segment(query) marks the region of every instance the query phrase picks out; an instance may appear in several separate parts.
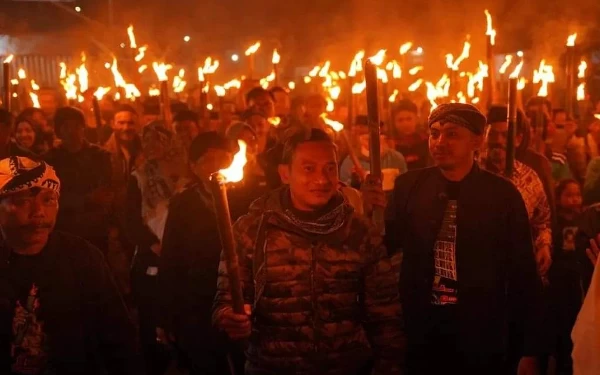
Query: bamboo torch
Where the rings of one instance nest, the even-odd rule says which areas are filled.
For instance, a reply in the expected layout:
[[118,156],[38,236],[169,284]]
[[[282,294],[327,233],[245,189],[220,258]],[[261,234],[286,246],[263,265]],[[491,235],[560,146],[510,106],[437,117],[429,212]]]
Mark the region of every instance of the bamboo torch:
[[244,302],[242,286],[239,267],[239,260],[236,252],[231,219],[227,196],[227,183],[233,183],[241,181],[243,177],[243,169],[247,161],[246,156],[246,145],[243,141],[238,140],[240,150],[234,157],[231,165],[227,168],[212,174],[210,178],[210,189],[212,194],[222,248],[228,275],[233,311],[237,314],[244,314]]
[[579,83],[577,89],[577,100],[579,112],[580,123],[585,123],[588,113],[588,108],[589,102],[587,99],[585,88],[586,84],[586,73],[587,65],[586,61],[582,60],[579,65],[578,70],[578,79]]
[[96,123],[97,139],[97,143],[100,144],[102,143],[102,121],[101,112],[100,108],[99,101],[102,100],[103,96],[111,90],[111,88],[102,87],[98,87],[98,89],[94,93],[92,99],[92,103],[95,121]]
[[4,88],[3,103],[5,109],[10,112],[11,110],[11,91],[10,65],[14,58],[14,55],[11,54],[4,60],[3,65],[3,84]]
[[153,67],[157,75],[158,79],[160,83],[160,99],[162,112],[162,116],[165,123],[166,127],[170,129],[172,121],[172,115],[170,105],[169,86],[168,81],[168,77],[166,73],[173,66],[162,63],[158,64],[157,62],[153,62]]
[[574,85],[575,79],[574,75],[575,63],[575,41],[578,33],[576,33],[569,36],[567,41],[565,57],[566,79],[565,102],[565,109],[569,118],[572,118],[573,112],[573,103]]
[[[369,138],[370,148],[369,152],[370,160],[370,174],[379,181],[382,181],[380,146],[380,126],[379,103],[377,69],[377,64],[368,59],[365,64],[366,100],[367,98],[367,110],[369,129]],[[373,223],[378,230],[383,233],[385,229],[384,214],[382,207],[375,207],[373,213]]]
[[496,101],[496,79],[495,74],[494,51],[496,32],[493,28],[491,15],[486,8],[485,13],[487,21],[487,28],[486,32],[487,42],[486,55],[488,70],[488,84],[486,89],[487,93],[487,108],[490,108],[492,104]]
[[255,54],[261,46],[261,42],[256,42],[256,43],[249,47],[245,52],[245,54],[248,58],[248,63],[249,75],[248,77],[251,81],[254,77],[255,63]]

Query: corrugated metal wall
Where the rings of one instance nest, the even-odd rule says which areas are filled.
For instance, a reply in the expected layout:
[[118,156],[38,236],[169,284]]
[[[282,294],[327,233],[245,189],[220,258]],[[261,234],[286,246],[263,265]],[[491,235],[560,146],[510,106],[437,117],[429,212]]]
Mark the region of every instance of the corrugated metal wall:
[[[23,68],[27,75],[27,80],[34,79],[40,87],[55,88],[60,87],[60,71],[59,62],[65,62],[69,67],[73,56],[52,56],[30,55],[16,55],[11,64],[11,78],[17,78],[17,73],[19,69]],[[0,56],[0,62],[5,60],[6,56]],[[0,84],[3,88],[3,83]]]

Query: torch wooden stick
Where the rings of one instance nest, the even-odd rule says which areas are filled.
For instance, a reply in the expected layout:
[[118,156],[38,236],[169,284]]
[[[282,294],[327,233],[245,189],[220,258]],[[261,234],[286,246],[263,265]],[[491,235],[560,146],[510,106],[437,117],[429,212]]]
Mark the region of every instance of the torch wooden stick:
[[9,57],[4,61],[3,66],[3,87],[4,85],[3,105],[6,110],[10,112],[11,110],[11,90],[10,67],[10,63],[12,59]]
[[516,147],[515,143],[516,135],[517,109],[517,88],[518,78],[512,77],[509,79],[508,102],[507,114],[508,132],[506,158],[505,175],[508,177],[512,176],[516,154]]
[[219,173],[213,173],[210,178],[210,187],[216,214],[219,233],[229,279],[229,284],[232,301],[233,312],[237,314],[244,314],[244,302],[239,265],[239,260],[235,248],[232,226],[227,196],[227,191],[224,177]]
[[[378,180],[382,180],[380,145],[380,123],[379,114],[378,91],[377,66],[367,59],[364,70],[366,85],[367,113],[368,115],[370,152],[369,150],[370,162],[370,174]],[[377,229],[383,233],[385,229],[384,214],[382,207],[375,207],[373,211],[373,222]]]

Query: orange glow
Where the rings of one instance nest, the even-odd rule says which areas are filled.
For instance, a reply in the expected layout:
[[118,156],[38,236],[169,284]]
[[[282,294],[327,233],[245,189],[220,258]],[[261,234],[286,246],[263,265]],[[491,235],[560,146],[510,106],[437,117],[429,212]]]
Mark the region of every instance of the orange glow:
[[585,100],[585,83],[580,83],[577,89],[577,99],[578,101],[582,101]]
[[233,183],[241,181],[243,178],[244,167],[247,162],[246,152],[247,146],[245,142],[238,140],[238,144],[240,149],[234,156],[231,164],[228,168],[224,169],[218,171],[218,173],[224,177],[226,183],[229,182]]
[[18,71],[18,78],[22,80],[26,79],[26,74],[24,69],[22,68],[21,67]]
[[453,65],[453,59],[454,59],[452,54],[446,54],[445,58],[446,62],[446,64],[447,68],[452,69]]
[[78,99],[77,98],[77,88],[75,84],[77,78],[75,74],[69,74],[66,78],[62,83],[65,90],[66,98],[72,100]]
[[586,61],[581,60],[580,64],[578,67],[578,78],[582,78],[581,79],[585,78],[585,73],[587,68],[587,64]]
[[418,80],[411,84],[408,88],[409,91],[412,92],[416,91],[422,84],[423,83],[423,79],[418,79]]
[[439,105],[434,101],[437,99],[439,91],[438,90],[435,85],[434,86],[432,82],[426,82],[427,92],[427,99],[429,100],[431,107],[432,110],[436,108]]
[[76,68],[76,73],[78,77],[79,87],[79,91],[81,92],[86,92],[89,86],[88,76],[89,78],[88,72],[85,65],[85,58],[83,58],[83,61],[80,67]]
[[131,24],[127,29],[127,33],[129,38],[130,44],[130,48],[135,49],[137,48],[137,46],[134,32],[134,28]]
[[409,74],[412,75],[416,75],[418,72],[423,70],[424,69],[423,66],[418,66],[414,67],[409,70]]
[[60,62],[59,65],[61,69],[60,74],[60,78],[61,80],[66,78],[67,76],[67,67],[65,63],[64,62]]
[[257,52],[261,45],[261,42],[257,42],[251,46],[245,51],[245,55],[248,56],[255,54]]
[[94,93],[93,95],[98,99],[96,100],[102,100],[102,99],[106,93],[107,94],[111,89],[110,87],[98,87]]
[[333,112],[335,108],[335,105],[333,101],[330,97],[327,97],[325,98],[327,103],[326,107],[326,111],[329,112]]
[[183,92],[187,83],[184,79],[185,71],[184,69],[180,69],[179,73],[178,75],[174,77],[172,86],[173,88],[173,92],[175,93],[179,93]]
[[567,40],[567,44],[565,44],[569,47],[573,47],[575,44],[576,39],[577,37],[577,33],[574,33],[569,36]]
[[317,65],[309,72],[308,76],[311,77],[316,77],[320,70],[321,70],[321,66]]
[[369,58],[369,59],[374,65],[378,66],[382,64],[384,59],[385,59],[386,50],[384,49],[378,51],[377,54]]
[[13,85],[17,85],[19,84],[19,80],[17,79],[11,79],[11,84]]
[[199,67],[197,71],[198,73],[198,78],[199,82],[204,82],[205,80],[204,72],[202,67]]
[[203,71],[204,75],[210,74],[214,74],[218,68],[220,64],[218,60],[214,60],[214,63],[211,57],[207,57],[204,64]]
[[413,44],[412,42],[407,42],[402,45],[399,50],[400,55],[404,55],[405,54],[412,48]]
[[329,119],[325,113],[321,115],[321,117],[324,121],[326,125],[330,126],[335,132],[339,132],[343,130],[344,129],[344,125],[342,123]]
[[517,90],[521,91],[522,90],[524,89],[527,82],[527,81],[524,77],[520,77],[518,82],[517,85]]
[[376,73],[377,71],[377,78],[383,83],[388,83],[388,76],[385,70],[383,69],[377,68]]
[[338,100],[341,92],[341,90],[340,86],[334,86],[328,89],[329,96],[330,94],[331,99],[336,100]]
[[484,9],[485,16],[486,14],[487,26],[486,35],[491,37],[490,40],[492,46],[495,45],[496,30],[493,29],[492,19],[491,15],[487,9],[485,11]]
[[303,79],[304,83],[307,84],[311,82],[312,80],[310,76],[305,76]]
[[145,46],[140,47],[138,50],[138,54],[134,58],[136,62],[140,62],[145,56],[145,52],[146,52],[148,48],[149,47],[145,45]]
[[507,55],[506,54],[504,63],[502,64],[499,70],[500,75],[501,74],[505,74],[507,69],[510,65],[512,63],[512,59],[513,59],[512,55]]
[[[167,71],[171,69],[172,69],[172,65],[169,64],[153,62],[153,68],[157,76],[158,80],[162,82],[164,81],[168,81]],[[112,65],[115,66],[115,64]]]
[[541,81],[541,86],[539,90],[537,95],[541,97],[548,97],[548,84],[555,82],[555,77],[553,71],[553,67],[549,65],[546,65],[545,60],[541,60],[538,70],[534,70],[533,83],[540,83]]
[[149,96],[153,97],[157,97],[160,96],[160,88],[159,90],[156,86],[152,85],[149,89],[149,93],[148,91]]
[[464,42],[463,50],[461,54],[454,62],[452,66],[452,70],[458,71],[460,65],[462,61],[470,56],[470,51],[471,45],[469,41],[468,40]]
[[36,108],[41,108],[39,101],[38,95],[37,94],[33,92],[29,92],[29,95],[31,99],[33,107]]
[[138,68],[138,72],[141,74],[142,73],[146,70],[147,70],[148,66],[145,64],[143,65]]
[[354,77],[356,76],[356,72],[362,71],[362,62],[365,54],[365,50],[360,50],[355,56],[351,64],[348,74],[349,77]]
[[390,103],[394,103],[396,100],[399,93],[399,90],[395,89],[393,93],[389,97],[389,99],[388,99]]
[[241,86],[241,81],[237,79],[234,79],[224,84],[223,87],[227,90],[234,88],[239,89]]
[[267,120],[271,125],[275,127],[279,126],[281,122],[281,118],[279,117],[271,117],[267,119]]
[[34,79],[33,78],[30,82],[31,86],[34,91],[38,91],[40,88],[40,86],[36,83]]
[[296,87],[296,86],[295,82],[291,81],[289,82],[288,83],[288,87],[290,90],[294,90]]
[[394,79],[400,79],[402,75],[402,71],[400,65],[395,61],[393,61],[393,64],[392,75]]
[[518,64],[514,70],[510,75],[509,77],[512,78],[516,78],[519,76],[523,66],[524,62],[522,59],[519,64]]
[[466,103],[466,98],[462,92],[458,92],[457,94],[458,102],[461,103]]
[[224,97],[226,94],[226,89],[222,86],[215,85],[214,88],[215,91],[218,97]]
[[8,64],[9,64],[13,61],[14,57],[14,54],[9,55],[6,59],[5,59],[3,63]]
[[272,63],[275,64],[279,64],[281,59],[279,54],[276,48],[275,50],[274,48],[273,52]]
[[366,86],[366,82],[364,79],[363,81],[359,83],[355,83],[352,88],[352,93],[355,94],[360,94],[365,90]]
[[319,77],[326,77],[329,71],[331,64],[331,62],[330,61],[326,61],[322,68],[320,69],[318,73]]

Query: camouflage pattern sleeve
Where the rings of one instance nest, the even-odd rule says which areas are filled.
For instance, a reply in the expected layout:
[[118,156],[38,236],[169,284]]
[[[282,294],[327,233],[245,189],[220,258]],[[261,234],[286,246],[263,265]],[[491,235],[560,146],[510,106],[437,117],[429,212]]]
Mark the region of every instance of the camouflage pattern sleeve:
[[[252,260],[257,228],[257,221],[261,218],[248,214],[240,218],[233,226],[233,231],[240,270],[240,275],[245,302],[247,304],[252,304],[254,292],[253,281],[253,269]],[[229,279],[223,250],[221,253],[217,281],[217,290],[213,306],[213,313],[212,317],[214,325],[219,320],[220,314],[225,308],[232,308],[232,302],[229,284]]]
[[369,251],[372,259],[367,266],[364,275],[365,327],[374,352],[375,362],[372,374],[384,374],[388,375],[401,374],[404,366],[405,347],[406,349],[402,315],[402,311],[399,299],[398,277],[393,270],[391,261],[388,257],[380,236],[374,236],[370,238]]
[[535,209],[531,221],[532,229],[532,233],[534,240],[536,252],[545,247],[552,247],[551,216],[551,211],[546,194],[545,194],[542,183],[538,176],[535,176],[533,184],[534,185],[536,201]]

